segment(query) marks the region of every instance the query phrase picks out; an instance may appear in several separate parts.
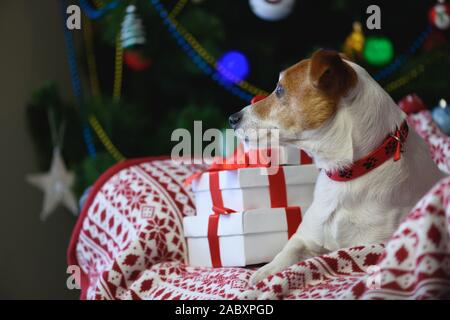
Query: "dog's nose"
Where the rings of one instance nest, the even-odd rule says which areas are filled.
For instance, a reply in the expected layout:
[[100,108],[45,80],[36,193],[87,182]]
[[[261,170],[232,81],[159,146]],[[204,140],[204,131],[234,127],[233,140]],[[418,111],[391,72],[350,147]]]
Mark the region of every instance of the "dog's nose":
[[235,113],[230,116],[229,118],[229,122],[232,128],[235,128],[242,118],[242,111]]

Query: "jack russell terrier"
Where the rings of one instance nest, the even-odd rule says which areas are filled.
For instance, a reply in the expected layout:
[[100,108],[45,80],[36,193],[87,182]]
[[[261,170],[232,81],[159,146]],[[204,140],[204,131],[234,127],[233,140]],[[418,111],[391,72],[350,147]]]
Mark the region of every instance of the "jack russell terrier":
[[[406,123],[406,116],[392,99],[362,67],[344,59],[336,51],[319,50],[309,59],[304,60],[281,72],[276,90],[267,97],[230,116],[230,123],[240,136],[247,129],[279,129],[280,144],[295,145],[311,155],[320,171],[315,188],[313,203],[305,214],[302,224],[273,261],[256,271],[250,280],[253,284],[302,260],[342,248],[387,241],[397,227],[400,220],[443,175],[431,158],[426,144]],[[253,143],[248,139],[256,139],[245,135],[239,137]]]

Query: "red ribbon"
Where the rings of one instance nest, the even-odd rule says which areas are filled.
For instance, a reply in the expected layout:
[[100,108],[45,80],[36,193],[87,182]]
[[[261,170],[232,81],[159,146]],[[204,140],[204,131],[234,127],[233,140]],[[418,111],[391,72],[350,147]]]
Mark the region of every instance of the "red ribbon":
[[305,151],[301,150],[300,151],[300,164],[304,165],[305,164],[312,164],[313,162],[312,158],[307,154],[306,153]]
[[[229,170],[235,170],[243,168],[270,167],[271,163],[266,160],[272,157],[272,149],[255,149],[243,154],[238,152],[238,148],[233,155],[225,159],[221,159],[223,163],[213,162],[207,169],[203,171],[197,172],[188,177],[184,182],[185,186],[189,185],[195,180],[199,179],[203,173],[210,172],[208,173]],[[308,164],[312,164],[313,162],[312,158],[307,155],[303,150],[300,150],[300,162],[299,164],[303,165]],[[251,163],[250,159],[256,163]],[[262,161],[264,158],[264,162]]]
[[[208,240],[212,265],[214,267],[221,267],[222,265],[220,254],[220,246],[218,232],[218,227],[220,216],[234,213],[237,211],[224,207],[223,202],[222,195],[220,191],[219,176],[219,172],[210,172],[209,180],[211,196],[213,204],[213,214],[209,216],[208,223]],[[271,205],[271,208],[286,208],[286,217],[288,229],[288,238],[290,238],[296,231],[302,219],[300,207],[287,207],[287,198],[285,178],[283,169],[281,166],[275,175],[268,175],[269,181],[269,189]]]
[[235,170],[243,168],[248,168],[255,167],[259,168],[265,167],[269,167],[271,163],[267,164],[259,163],[259,161],[255,164],[250,164],[250,158],[248,153],[238,156],[238,149],[230,158],[222,159],[221,163],[217,162],[213,162],[206,170],[197,172],[188,177],[184,182],[184,185],[189,185],[195,180],[199,179],[202,174],[209,172],[209,173],[230,170]]
[[301,208],[296,206],[294,207],[287,207],[286,210],[286,215],[288,231],[288,239],[290,239],[292,235],[296,232],[302,220]]
[[216,268],[222,266],[220,255],[220,246],[218,232],[218,227],[220,215],[228,215],[237,212],[228,208],[213,206],[214,213],[208,217],[208,232],[207,236],[208,240],[212,266]]

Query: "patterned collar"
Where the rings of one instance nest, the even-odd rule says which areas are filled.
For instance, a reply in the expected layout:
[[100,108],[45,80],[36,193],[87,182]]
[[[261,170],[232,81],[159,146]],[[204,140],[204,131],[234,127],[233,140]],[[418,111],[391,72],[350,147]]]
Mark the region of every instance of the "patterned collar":
[[399,160],[402,152],[403,152],[403,145],[407,138],[409,129],[406,120],[401,125],[400,129],[396,129],[395,133],[388,135],[381,145],[367,156],[356,161],[346,168],[333,171],[326,171],[327,176],[334,181],[349,181],[357,178],[373,170],[381,165],[393,156],[395,161]]

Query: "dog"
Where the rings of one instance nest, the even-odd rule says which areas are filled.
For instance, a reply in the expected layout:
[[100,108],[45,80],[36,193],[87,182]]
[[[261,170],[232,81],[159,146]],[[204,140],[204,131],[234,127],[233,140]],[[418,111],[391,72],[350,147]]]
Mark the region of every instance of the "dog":
[[[247,129],[272,129],[279,130],[280,145],[294,145],[311,155],[320,171],[315,188],[313,201],[296,233],[292,236],[279,254],[269,263],[259,269],[251,276],[250,283],[254,284],[272,274],[305,259],[347,247],[386,242],[398,226],[400,221],[433,185],[444,176],[430,157],[428,146],[415,131],[407,127],[405,114],[371,76],[360,66],[342,57],[338,52],[322,49],[315,52],[310,59],[303,60],[282,72],[275,90],[267,97],[230,116],[229,121],[239,138],[248,141],[256,138],[244,135]],[[356,177],[352,177],[353,170],[358,173]],[[381,157],[372,157],[375,153]]]

